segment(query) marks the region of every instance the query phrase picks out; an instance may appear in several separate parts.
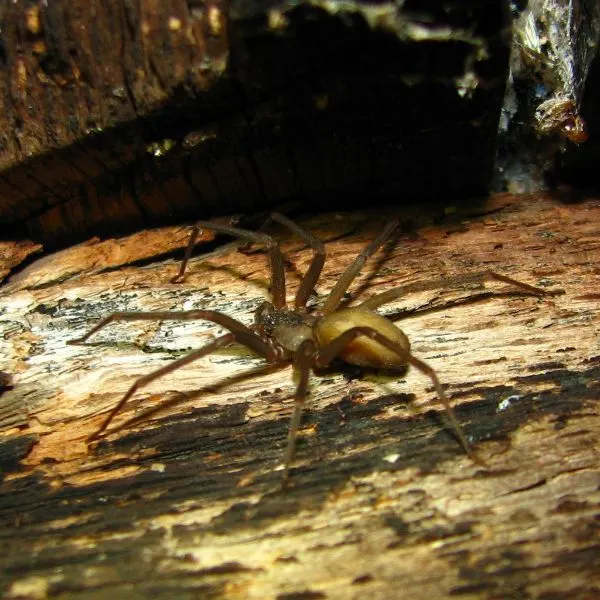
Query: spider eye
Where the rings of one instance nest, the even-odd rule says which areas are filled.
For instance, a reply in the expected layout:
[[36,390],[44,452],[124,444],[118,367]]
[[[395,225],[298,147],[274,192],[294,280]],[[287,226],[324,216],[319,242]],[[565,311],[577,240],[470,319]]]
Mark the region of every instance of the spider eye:
[[268,302],[266,301],[259,305],[255,312],[255,323],[258,325],[264,325],[269,323],[270,317],[273,313],[273,306]]

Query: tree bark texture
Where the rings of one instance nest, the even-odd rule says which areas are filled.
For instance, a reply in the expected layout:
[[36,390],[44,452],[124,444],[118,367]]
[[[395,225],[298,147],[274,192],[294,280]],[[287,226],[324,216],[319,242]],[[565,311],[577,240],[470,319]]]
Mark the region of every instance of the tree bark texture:
[[[429,380],[413,370],[395,377],[338,367],[314,375],[288,491],[280,491],[281,467],[294,389],[290,368],[257,372],[265,363],[238,346],[225,350],[140,389],[116,423],[162,406],[162,410],[91,445],[85,441],[134,380],[212,339],[219,329],[205,322],[115,323],[82,346],[65,346],[113,311],[205,308],[222,311],[247,323],[268,291],[267,258],[259,248],[247,254],[203,236],[184,284],[168,283],[178,268],[173,249],[185,244],[187,228],[146,231],[127,238],[91,241],[33,262],[0,289],[1,370],[8,375],[0,402],[0,589],[5,598],[252,598],[285,600],[327,598],[595,598],[600,594],[599,335],[600,201],[595,197],[570,205],[544,195],[500,196],[466,208],[448,206],[324,214],[299,223],[326,241],[328,259],[316,293],[321,300],[350,261],[393,216],[404,224],[395,239],[369,261],[351,289],[352,299],[363,298],[396,286],[489,269],[563,295],[533,296],[500,284],[454,287],[413,294],[379,310],[397,322],[411,339],[413,352],[437,370],[468,437],[489,467],[474,464],[457,444]],[[290,300],[312,254],[295,236],[273,226],[287,257]]]
[[369,3],[222,0],[57,0],[47,3],[1,3],[0,24],[3,34],[0,61],[0,235],[11,237],[23,233],[53,249],[96,235],[107,235],[173,223],[189,218],[253,212],[291,200],[321,210],[324,204],[360,207],[375,194],[402,202],[410,199],[485,194],[491,177],[496,148],[495,139],[508,64],[509,27],[506,1],[435,0],[424,5],[397,2]]

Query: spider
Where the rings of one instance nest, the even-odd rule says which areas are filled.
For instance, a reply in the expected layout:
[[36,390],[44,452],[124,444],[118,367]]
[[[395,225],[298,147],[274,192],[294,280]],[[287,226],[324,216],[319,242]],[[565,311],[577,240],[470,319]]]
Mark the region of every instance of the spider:
[[283,486],[289,477],[302,410],[307,396],[310,370],[327,366],[337,357],[352,365],[403,372],[411,365],[430,379],[461,446],[474,461],[485,465],[476,455],[461,428],[435,370],[411,352],[409,340],[399,327],[373,310],[410,292],[432,290],[446,286],[497,280],[537,295],[552,293],[491,271],[468,274],[400,286],[376,295],[355,306],[340,308],[340,303],[353,280],[357,277],[368,258],[384,244],[398,225],[397,221],[390,222],[376,238],[366,246],[342,274],[322,304],[313,311],[306,307],[325,263],[325,247],[321,241],[282,214],[272,213],[271,218],[301,238],[313,252],[313,257],[296,293],[293,308],[287,307],[284,264],[281,250],[277,242],[268,234],[202,221],[195,222],[178,274],[170,280],[174,283],[182,281],[197,237],[203,228],[266,246],[270,263],[271,278],[270,289],[272,300],[263,302],[256,310],[253,325],[249,327],[223,313],[207,310],[141,312],[118,312],[105,318],[83,336],[67,343],[81,344],[110,323],[117,321],[208,320],[225,328],[228,332],[204,346],[169,364],[137,379],[110,412],[97,430],[88,437],[88,442],[103,437],[110,423],[136,391],[153,381],[234,342],[241,343],[273,365],[293,363],[298,379],[283,465]]

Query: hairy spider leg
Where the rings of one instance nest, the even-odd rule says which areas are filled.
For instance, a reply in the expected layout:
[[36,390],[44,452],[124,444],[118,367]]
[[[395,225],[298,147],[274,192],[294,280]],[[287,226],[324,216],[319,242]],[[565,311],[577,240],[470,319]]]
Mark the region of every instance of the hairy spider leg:
[[[294,305],[297,311],[302,312],[316,284],[321,273],[325,260],[326,251],[323,242],[298,225],[293,221],[281,213],[277,212],[273,212],[269,216],[261,225],[259,232],[264,231],[273,221],[277,222],[296,234],[313,250],[314,254],[313,258],[309,267],[303,278],[295,297]],[[252,243],[250,241],[246,246],[239,249],[243,252],[247,252]]]
[[300,424],[302,411],[308,391],[308,384],[311,368],[313,366],[315,357],[317,353],[317,347],[315,341],[310,339],[302,342],[298,348],[294,357],[294,369],[298,376],[298,382],[294,398],[294,407],[291,418],[288,433],[286,451],[284,457],[284,470],[282,482],[282,487],[286,487],[288,479],[290,467],[293,459],[298,429]]
[[297,291],[294,302],[295,310],[303,311],[310,296],[313,291],[322,271],[326,255],[326,251],[323,242],[299,226],[284,215],[275,212],[271,214],[271,219],[283,225],[300,237],[314,252],[309,268],[305,274]]
[[307,392],[308,378],[311,368],[328,366],[354,339],[361,335],[371,338],[399,356],[402,361],[415,367],[432,381],[438,397],[443,406],[459,442],[469,457],[477,463],[486,466],[484,462],[476,454],[465,436],[452,407],[434,370],[426,363],[405,350],[401,345],[391,340],[372,328],[360,326],[349,329],[323,347],[318,349],[312,340],[308,340],[301,345],[294,364],[299,373],[300,377],[296,392],[294,410],[292,414],[284,463],[284,486],[288,478],[291,464],[293,459],[298,429],[300,424],[301,415]]
[[496,280],[513,286],[535,295],[555,295],[565,292],[562,290],[545,290],[516,280],[492,271],[486,271],[469,274],[466,274],[437,279],[432,281],[420,282],[411,283],[388,290],[372,297],[357,305],[357,307],[369,310],[373,310],[385,304],[393,301],[407,294],[411,293],[438,289],[451,286],[472,283],[483,283],[489,280]]
[[[258,217],[262,216],[263,219],[258,228],[251,230],[261,233],[266,232],[272,223],[274,214],[283,215],[295,210],[302,208],[302,202],[296,200],[283,203],[277,206],[277,210],[272,212],[265,211],[253,216]],[[252,253],[252,242],[250,241],[242,245],[237,250],[243,253]],[[236,220],[236,224],[240,220]]]
[[272,364],[280,359],[278,351],[257,334],[238,321],[224,314],[213,311],[200,310],[190,311],[132,312],[116,313],[104,319],[89,332],[81,338],[67,342],[72,345],[84,343],[92,335],[109,324],[116,321],[152,321],[173,320],[178,321],[201,320],[208,320],[228,329],[230,333],[224,335],[205,346],[175,361],[136,380],[119,402],[110,412],[97,431],[88,437],[88,441],[96,439],[105,431],[115,416],[123,407],[135,392],[152,381],[178,369],[226,345],[236,341],[246,346]]
[[336,309],[351,283],[357,277],[364,265],[367,259],[377,251],[387,240],[398,225],[398,221],[395,220],[390,222],[376,238],[369,244],[364,249],[346,269],[330,292],[325,302],[318,312],[323,315],[329,314]]
[[171,281],[175,283],[182,281],[190,257],[195,243],[201,229],[206,229],[252,242],[264,244],[267,248],[269,256],[271,269],[271,292],[273,305],[277,308],[284,308],[286,304],[285,299],[286,292],[285,275],[283,257],[278,243],[270,236],[263,233],[259,233],[224,225],[202,221],[198,221],[194,224],[188,245],[178,273]]
[[177,274],[171,278],[170,283],[179,283],[183,281],[185,272],[192,253],[194,247],[201,229],[197,224],[194,224],[191,233],[190,238],[185,250],[184,257],[180,265],[180,268]]

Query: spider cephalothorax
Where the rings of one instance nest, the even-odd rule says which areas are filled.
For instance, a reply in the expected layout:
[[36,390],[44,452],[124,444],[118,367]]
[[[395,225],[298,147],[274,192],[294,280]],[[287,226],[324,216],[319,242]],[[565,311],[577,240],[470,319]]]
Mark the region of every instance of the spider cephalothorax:
[[312,315],[304,314],[285,309],[277,309],[269,302],[264,302],[258,308],[255,314],[255,325],[258,332],[277,342],[277,344],[290,353],[296,352],[301,343],[310,339],[314,339],[314,333],[313,329],[316,318]]
[[255,323],[251,328],[220,312],[205,310],[115,313],[104,319],[84,336],[70,343],[82,343],[99,330],[114,321],[158,320],[209,320],[230,331],[205,346],[137,380],[110,412],[97,431],[90,436],[90,440],[102,436],[114,417],[138,389],[158,378],[234,342],[242,343],[272,364],[292,364],[299,376],[284,463],[284,483],[287,478],[293,457],[296,438],[311,370],[327,366],[337,357],[353,365],[402,371],[411,365],[430,378],[459,440],[466,452],[477,460],[457,420],[435,371],[427,364],[412,354],[407,336],[391,321],[373,311],[377,308],[410,292],[430,290],[445,286],[495,279],[518,287],[530,293],[542,295],[548,292],[493,272],[476,273],[397,287],[374,296],[353,307],[339,309],[341,300],[369,257],[386,241],[397,226],[396,222],[389,223],[377,238],[360,253],[341,276],[322,304],[309,311],[307,304],[325,263],[325,249],[322,242],[281,214],[274,213],[271,218],[301,237],[314,250],[314,256],[295,296],[293,309],[287,307],[283,256],[276,241],[268,235],[213,223],[199,221],[195,225],[180,269],[173,282],[182,282],[191,253],[200,230],[204,228],[252,242],[264,244],[268,250],[271,268],[271,302],[263,302],[255,312]]

